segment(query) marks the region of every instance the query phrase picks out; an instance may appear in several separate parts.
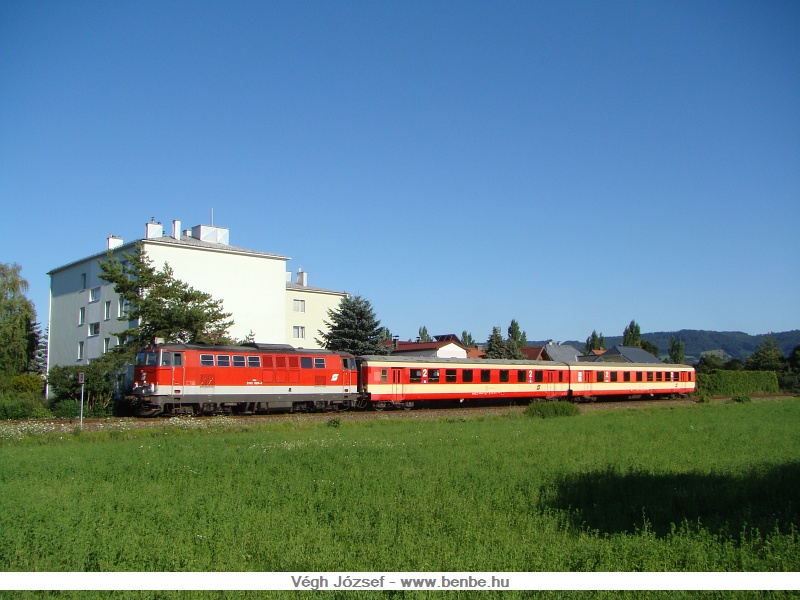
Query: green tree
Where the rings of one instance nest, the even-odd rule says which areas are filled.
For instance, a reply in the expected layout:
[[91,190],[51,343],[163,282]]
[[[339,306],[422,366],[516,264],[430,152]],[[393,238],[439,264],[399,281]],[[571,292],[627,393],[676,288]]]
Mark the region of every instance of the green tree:
[[386,354],[389,350],[379,344],[384,340],[382,333],[382,329],[370,302],[359,295],[344,297],[336,310],[329,309],[327,314],[330,320],[323,323],[330,329],[326,332],[318,330],[320,337],[316,341],[327,349],[335,351],[342,351],[357,355]]
[[622,346],[641,347],[641,333],[640,326],[633,319],[630,324],[624,329]]
[[[524,332],[520,330],[519,323],[513,318],[508,329],[508,338],[506,344],[506,354],[505,358],[514,359],[524,359],[525,357],[521,350],[523,345],[523,337],[526,337]],[[528,342],[524,342],[526,346]]]
[[134,252],[124,254],[122,262],[110,255],[106,260],[99,261],[102,279],[114,285],[116,292],[122,296],[128,313],[119,320],[139,324],[114,334],[124,341],[115,351],[130,356],[143,346],[154,343],[157,338],[169,343],[231,343],[228,332],[233,323],[230,319],[231,314],[223,311],[221,301],[212,299],[210,294],[202,292],[175,278],[172,269],[166,262],[158,272],[146,254],[142,245],[138,243]]
[[426,326],[419,327],[418,334],[418,342],[431,342],[432,340],[431,336],[428,333]]
[[773,371],[778,372],[783,371],[786,367],[786,360],[775,338],[769,334],[759,346],[747,359],[745,363],[746,370],[767,371]]
[[378,329],[381,341],[393,341],[393,336],[391,330],[387,327],[383,326]]
[[476,347],[476,344],[472,334],[464,330],[462,332],[460,340],[463,345],[468,348],[472,348]]
[[34,305],[26,296],[29,286],[28,282],[21,276],[21,266],[15,263],[11,264],[0,263],[0,375],[11,376],[35,370],[35,361],[37,354],[41,349],[41,330],[37,324]]
[[669,360],[671,364],[683,364],[685,360],[685,346],[683,341],[671,335],[670,341],[669,356]]
[[507,358],[507,346],[505,340],[503,339],[500,327],[494,327],[492,333],[487,342],[487,347],[484,358],[489,359],[502,359]]
[[602,333],[598,334],[594,329],[591,335],[587,337],[585,345],[583,349],[583,354],[587,355],[591,354],[594,350],[605,350],[605,342],[604,337]]

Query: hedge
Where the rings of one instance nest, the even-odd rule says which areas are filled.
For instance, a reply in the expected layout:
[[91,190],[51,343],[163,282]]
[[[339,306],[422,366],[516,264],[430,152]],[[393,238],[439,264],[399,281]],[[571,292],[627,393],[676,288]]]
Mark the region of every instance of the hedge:
[[757,393],[779,393],[778,379],[775,371],[739,371],[718,370],[708,373],[697,373],[697,388],[696,393],[702,396],[730,396],[747,395]]

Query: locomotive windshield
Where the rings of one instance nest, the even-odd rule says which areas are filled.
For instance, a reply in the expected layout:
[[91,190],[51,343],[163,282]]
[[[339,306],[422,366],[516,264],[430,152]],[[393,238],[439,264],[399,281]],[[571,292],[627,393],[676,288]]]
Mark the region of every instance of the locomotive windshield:
[[157,366],[157,352],[139,352],[137,355],[136,366]]

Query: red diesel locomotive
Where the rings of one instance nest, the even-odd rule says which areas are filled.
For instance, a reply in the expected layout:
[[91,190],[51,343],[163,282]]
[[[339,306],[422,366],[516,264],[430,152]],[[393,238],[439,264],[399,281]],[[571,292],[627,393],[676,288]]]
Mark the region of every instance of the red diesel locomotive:
[[382,409],[392,407],[411,409],[417,402],[442,401],[496,401],[566,399],[579,401],[607,397],[631,398],[685,395],[695,390],[695,371],[691,366],[651,363],[568,363],[541,361],[409,357],[385,355],[359,356],[322,350],[303,350],[284,345],[251,344],[240,346],[215,346],[167,344],[149,347],[139,352],[134,372],[133,405],[138,416],[154,416],[162,414],[252,414],[256,413],[343,410],[352,407]]
[[248,414],[287,411],[296,412],[347,408],[356,400],[358,392],[356,364],[352,355],[321,350],[301,350],[290,346],[252,343],[240,346],[218,346],[167,344],[148,347],[138,353],[134,373],[133,405],[137,416],[156,416],[162,414],[214,414],[223,413]]

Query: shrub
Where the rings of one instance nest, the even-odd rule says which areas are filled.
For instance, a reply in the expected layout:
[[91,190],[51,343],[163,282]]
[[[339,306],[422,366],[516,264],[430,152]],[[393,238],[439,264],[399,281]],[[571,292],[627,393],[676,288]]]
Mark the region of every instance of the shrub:
[[701,395],[714,396],[724,396],[747,395],[757,393],[779,393],[777,375],[772,371],[736,371],[718,370],[710,373],[699,373],[697,377],[697,393]]
[[0,418],[5,420],[10,419],[17,420],[33,418],[41,418],[37,415],[37,411],[46,410],[44,397],[36,393],[15,393],[7,392],[5,393],[0,393]]
[[0,390],[2,391],[23,393],[42,394],[44,389],[44,380],[38,375],[31,373],[24,373],[9,377],[5,377],[0,380]]
[[55,403],[51,408],[53,415],[57,418],[74,418],[79,416],[80,412],[80,403],[75,400],[62,400]]
[[580,414],[580,410],[576,405],[569,402],[560,401],[554,402],[535,402],[526,407],[524,414],[529,417],[538,418],[547,418],[563,416],[575,416]]

